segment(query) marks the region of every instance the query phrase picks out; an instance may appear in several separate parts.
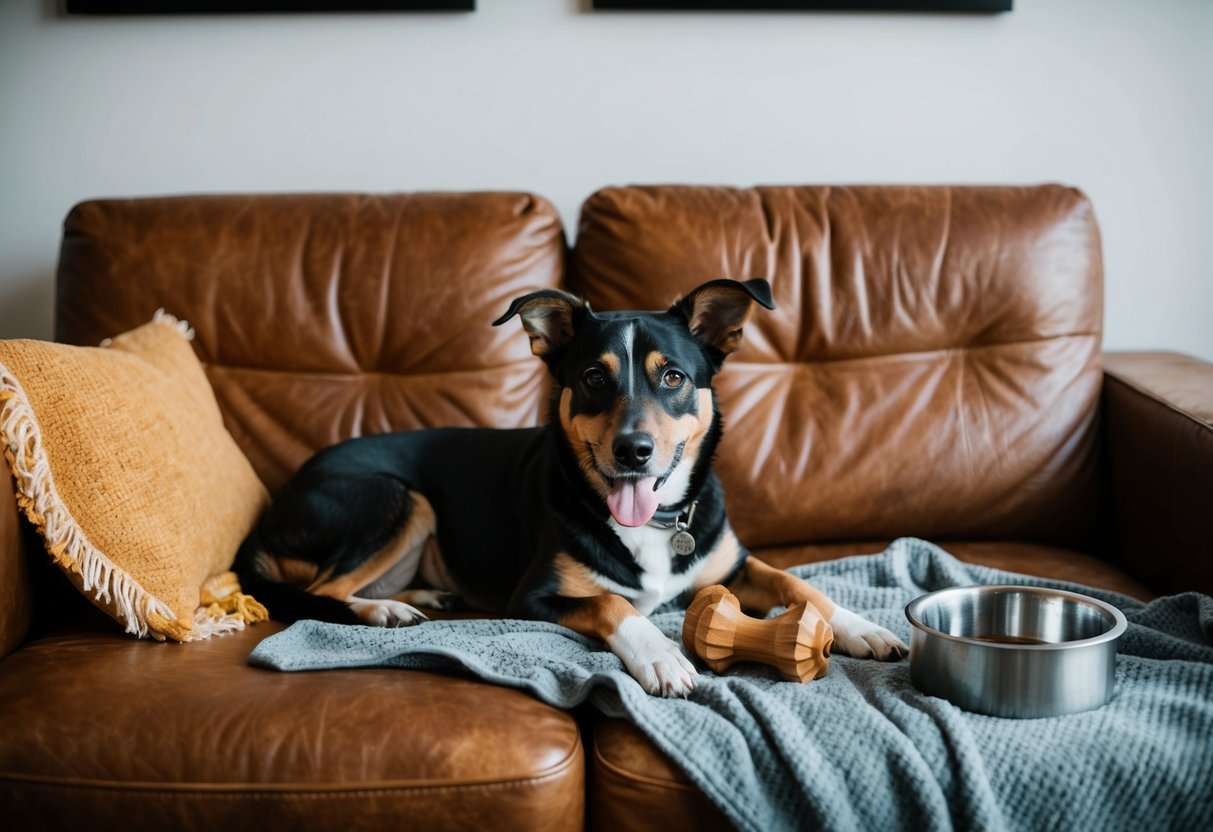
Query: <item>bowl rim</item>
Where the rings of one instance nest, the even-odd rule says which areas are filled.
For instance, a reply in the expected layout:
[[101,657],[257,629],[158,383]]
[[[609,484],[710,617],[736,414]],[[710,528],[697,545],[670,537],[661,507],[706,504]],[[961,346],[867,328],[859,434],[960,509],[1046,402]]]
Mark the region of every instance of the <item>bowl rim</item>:
[[[1112,604],[1081,593],[1051,588],[1009,584],[992,585],[973,585],[945,588],[918,596],[906,605],[904,612],[912,627],[928,635],[969,645],[999,650],[1047,651],[1073,649],[1117,640],[1127,629],[1127,620],[1122,611]],[[958,636],[938,630],[923,623],[920,616],[920,610],[933,599],[949,594],[983,594],[993,592],[1017,592],[1037,595],[1058,596],[1094,607],[1111,616],[1114,625],[1106,632],[1089,638],[1052,643],[1031,644],[990,641],[967,636]]]

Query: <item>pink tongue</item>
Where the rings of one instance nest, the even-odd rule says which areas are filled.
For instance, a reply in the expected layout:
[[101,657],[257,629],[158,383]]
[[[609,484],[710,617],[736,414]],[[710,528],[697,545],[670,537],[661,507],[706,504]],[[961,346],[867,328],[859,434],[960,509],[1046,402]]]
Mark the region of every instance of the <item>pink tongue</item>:
[[642,526],[652,518],[658,507],[658,496],[654,490],[655,476],[636,479],[619,480],[607,498],[607,505],[614,519],[621,525],[631,527]]

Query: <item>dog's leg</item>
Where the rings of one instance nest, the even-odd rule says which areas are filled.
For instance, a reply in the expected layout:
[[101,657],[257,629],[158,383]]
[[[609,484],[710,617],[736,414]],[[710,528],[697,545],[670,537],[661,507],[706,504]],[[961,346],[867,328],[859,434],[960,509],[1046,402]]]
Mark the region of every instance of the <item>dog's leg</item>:
[[615,655],[621,659],[628,671],[649,694],[669,696],[684,696],[692,690],[697,673],[692,662],[684,655],[679,645],[667,637],[628,601],[619,595],[606,594],[588,597],[563,599],[568,609],[558,618],[560,623],[584,635],[594,636],[604,641]]
[[413,625],[430,619],[419,610],[407,603],[391,599],[367,599],[351,596],[346,599],[352,611],[367,625],[381,627],[401,627]]
[[736,596],[744,609],[764,615],[776,606],[789,606],[806,601],[812,603],[833,628],[835,650],[854,657],[873,658],[884,661],[895,661],[908,654],[908,649],[900,639],[888,630],[838,605],[806,581],[767,564],[752,556],[747,557],[744,568],[729,588]]
[[413,579],[418,571],[423,551],[435,532],[436,522],[434,510],[422,494],[409,490],[404,521],[382,546],[367,556],[353,568],[338,575],[324,574],[306,588],[309,592],[346,601],[350,608],[361,621],[372,626],[394,627],[407,626],[429,620],[414,604],[421,599],[414,594],[402,591]]
[[527,617],[553,621],[584,635],[604,641],[613,653],[622,660],[627,670],[649,694],[667,696],[686,696],[694,687],[694,677],[698,675],[693,664],[683,653],[679,645],[667,637],[626,599],[616,594],[602,594],[583,597],[549,595],[541,598],[531,597],[522,613]]
[[387,596],[393,600],[417,607],[425,607],[444,611],[470,609],[462,597],[455,591],[456,587],[446,568],[434,533],[436,529],[434,515],[429,503],[418,494],[413,493],[413,498],[421,510],[415,509],[413,520],[418,523],[410,540],[417,545],[410,548],[399,563],[406,564],[408,577],[419,575],[426,588],[400,590],[400,575],[392,574],[400,571],[399,567],[391,571],[374,586],[362,591],[361,595],[375,598]]
[[859,615],[841,607],[837,607],[830,621],[835,637],[835,647],[847,655],[862,658],[874,658],[881,661],[896,661],[909,654],[908,647],[892,632]]
[[456,610],[466,608],[463,599],[456,593],[444,590],[427,588],[407,590],[392,596],[392,600],[415,606],[425,607],[438,610]]

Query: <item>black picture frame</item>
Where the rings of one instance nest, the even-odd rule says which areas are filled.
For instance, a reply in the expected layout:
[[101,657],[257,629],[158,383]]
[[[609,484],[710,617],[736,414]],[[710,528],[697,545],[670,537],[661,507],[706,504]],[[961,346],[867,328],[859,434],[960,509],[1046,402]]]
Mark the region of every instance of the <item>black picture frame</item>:
[[378,12],[401,11],[436,12],[469,12],[475,10],[475,0],[66,0],[65,10],[68,14],[95,15],[192,14],[327,12]]
[[607,10],[706,11],[878,11],[911,12],[995,13],[1012,11],[1013,0],[593,0],[594,9]]

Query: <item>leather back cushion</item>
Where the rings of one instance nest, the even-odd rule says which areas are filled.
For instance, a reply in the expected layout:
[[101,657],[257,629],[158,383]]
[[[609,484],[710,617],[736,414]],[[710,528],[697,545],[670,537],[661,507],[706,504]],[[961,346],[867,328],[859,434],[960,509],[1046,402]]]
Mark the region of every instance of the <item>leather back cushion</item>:
[[197,333],[194,343],[221,405],[226,425],[271,491],[316,450],[354,435],[440,425],[524,426],[538,421],[546,388],[545,368],[530,353],[527,339],[518,327],[490,327],[512,298],[536,288],[560,285],[565,245],[559,217],[548,202],[526,193],[480,194],[210,196],[91,201],[77,206],[67,217],[58,278],[57,339],[89,346],[150,319],[157,307],[188,321]]
[[569,281],[599,309],[660,308],[706,279],[766,277],[772,284],[777,311],[756,310],[739,349],[716,380],[727,430],[717,459],[733,522],[743,541],[752,546],[903,535],[1032,538],[1083,546],[1092,544],[1095,505],[1096,407],[1101,378],[1102,268],[1098,230],[1090,204],[1080,192],[1060,187],[766,187],[747,189],[672,186],[608,188],[594,194],[583,207]]

